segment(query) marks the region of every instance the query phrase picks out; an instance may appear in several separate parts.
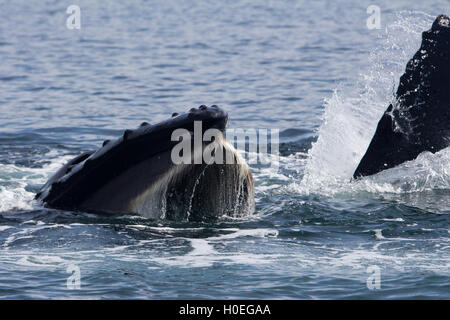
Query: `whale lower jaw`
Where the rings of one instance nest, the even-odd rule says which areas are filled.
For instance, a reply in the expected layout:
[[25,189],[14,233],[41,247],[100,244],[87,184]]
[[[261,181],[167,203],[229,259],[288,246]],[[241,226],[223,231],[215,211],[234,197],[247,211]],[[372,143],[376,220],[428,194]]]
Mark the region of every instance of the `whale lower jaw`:
[[233,155],[235,163],[229,164],[179,164],[172,167],[147,188],[129,202],[128,211],[150,218],[157,219],[182,220],[186,221],[209,220],[224,216],[235,217],[242,217],[253,213],[255,209],[253,179],[248,166],[233,147],[224,139],[218,143],[218,147]]
[[[91,195],[76,208],[54,205],[52,207],[63,209],[82,211],[111,215],[127,213],[132,214],[138,214],[151,219],[166,219],[180,221],[202,221],[215,219],[222,216],[241,217],[252,214],[255,210],[254,195],[254,182],[248,166],[245,161],[222,134],[214,143],[215,148],[223,148],[223,154],[231,155],[232,163],[216,164],[173,164],[170,151],[162,152],[131,167],[117,177],[113,179]],[[200,146],[202,151],[204,146]]]
[[[254,190],[253,179],[248,166],[233,147],[223,138],[214,143],[233,156],[233,164],[184,164],[172,165],[165,170],[155,175],[151,168],[158,167],[160,163],[169,163],[171,154],[167,152],[159,154],[157,159],[148,159],[128,170],[95,193],[86,201],[80,205],[80,209],[87,211],[94,211],[100,213],[116,214],[125,212],[138,214],[152,219],[187,220],[206,220],[213,219],[223,216],[239,217],[251,214],[254,210]],[[118,194],[113,190],[123,190]],[[115,198],[111,199],[111,194],[115,194]]]

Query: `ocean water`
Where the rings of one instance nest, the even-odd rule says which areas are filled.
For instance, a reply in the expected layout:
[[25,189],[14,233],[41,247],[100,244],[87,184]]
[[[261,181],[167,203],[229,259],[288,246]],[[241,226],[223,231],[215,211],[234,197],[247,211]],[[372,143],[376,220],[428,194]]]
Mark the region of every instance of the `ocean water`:
[[[381,10],[381,29],[369,30],[366,25],[368,1],[151,1],[78,1],[81,11],[81,29],[68,30],[66,9],[72,1],[18,1],[0,2],[0,299],[72,298],[221,299],[371,299],[450,298],[450,149],[423,154],[417,159],[358,182],[349,181],[371,138],[380,117],[390,102],[406,63],[420,46],[421,32],[429,28],[436,15],[449,12],[448,2],[376,1]],[[218,104],[230,113],[229,128],[280,129],[280,156],[274,168],[251,164],[256,184],[256,215],[243,219],[222,219],[214,223],[154,221],[137,216],[99,217],[91,214],[48,210],[32,200],[35,193],[62,164],[79,153],[97,148],[103,140],[118,137],[125,128],[135,128],[141,121],[156,122],[202,104]],[[66,285],[79,275],[79,289]]]

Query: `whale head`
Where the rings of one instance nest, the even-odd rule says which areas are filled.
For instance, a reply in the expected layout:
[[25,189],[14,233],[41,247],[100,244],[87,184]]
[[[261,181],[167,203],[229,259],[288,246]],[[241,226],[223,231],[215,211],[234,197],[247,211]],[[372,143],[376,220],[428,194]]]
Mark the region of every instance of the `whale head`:
[[[209,107],[203,105],[198,108],[191,108],[189,112],[180,114],[174,113],[171,118],[153,125],[145,122],[133,130],[125,130],[122,136],[113,141],[106,140],[98,150],[85,153],[71,160],[51,177],[35,198],[49,207],[106,214],[127,213],[137,213],[150,218],[159,218],[200,220],[226,215],[240,216],[253,211],[253,179],[247,165],[232,146],[226,140],[224,135],[229,115],[216,105]],[[173,161],[174,149],[181,142],[173,137],[174,133],[181,130],[188,133],[203,133],[212,129],[216,130],[216,137],[213,141],[215,150],[223,149],[232,154],[232,162],[227,164],[207,163],[202,159],[198,162],[189,162],[177,163]],[[208,144],[203,142],[198,146],[189,144],[189,154],[195,155],[199,148],[203,151]]]

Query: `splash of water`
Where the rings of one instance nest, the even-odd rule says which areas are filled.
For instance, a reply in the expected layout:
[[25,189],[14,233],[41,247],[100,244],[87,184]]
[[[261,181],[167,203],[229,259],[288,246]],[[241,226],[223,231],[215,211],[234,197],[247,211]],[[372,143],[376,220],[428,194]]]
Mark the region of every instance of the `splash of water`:
[[50,163],[45,165],[40,168],[30,168],[17,166],[13,164],[0,164],[0,212],[3,212],[13,210],[30,210],[38,205],[33,201],[35,193],[28,189],[29,185],[39,186],[43,184],[56,170],[73,157],[69,155],[62,156],[54,150],[46,154],[44,158],[48,159],[48,158],[52,159]]
[[396,21],[387,27],[378,47],[370,54],[368,68],[365,72],[361,73],[355,85],[341,84],[334,92],[331,98],[327,100],[323,122],[318,133],[318,139],[313,145],[308,154],[308,159],[301,185],[295,184],[294,188],[303,193],[316,192],[328,194],[351,191],[386,192],[413,192],[436,188],[441,189],[449,189],[449,171],[450,159],[448,150],[434,154],[426,154],[411,162],[375,176],[366,178],[353,184],[349,182],[355,169],[366,150],[373,136],[378,122],[388,105],[394,101],[396,88],[399,78],[404,71],[406,64],[420,46],[422,32],[430,28],[434,17],[422,13],[402,12],[397,15]]

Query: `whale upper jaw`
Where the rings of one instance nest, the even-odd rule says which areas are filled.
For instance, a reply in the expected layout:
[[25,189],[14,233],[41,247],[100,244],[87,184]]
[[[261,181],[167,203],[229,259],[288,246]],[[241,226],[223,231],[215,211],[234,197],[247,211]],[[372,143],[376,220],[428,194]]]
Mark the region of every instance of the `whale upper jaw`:
[[431,29],[422,33],[422,45],[406,66],[405,73],[401,76],[395,103],[390,105],[383,115],[378,124],[374,135],[364,155],[354,173],[353,178],[372,175],[416,158],[421,152],[428,151],[434,153],[445,148],[450,145],[450,17],[441,14],[435,20]]
[[206,130],[214,128],[224,132],[226,128],[228,120],[228,113],[214,104],[210,107],[203,105],[198,108],[193,108],[189,110],[189,112],[180,114],[174,113],[171,118],[156,124],[152,125],[144,123],[137,129],[130,133],[128,137],[129,139],[138,138],[147,135],[159,135],[161,132],[170,133],[177,129],[186,129],[190,131],[193,131],[195,121],[201,121],[203,130]]
[[[170,153],[173,147],[179,141],[172,141],[171,137],[174,130],[179,129],[194,131],[194,125],[195,121],[201,121],[203,131],[210,129],[216,129],[224,133],[228,119],[228,113],[215,105],[210,107],[200,106],[180,115],[175,114],[169,119],[153,125],[143,122],[140,127],[134,130],[126,130],[121,137],[113,141],[105,141],[97,151],[85,153],[71,160],[52,177],[48,181],[38,193],[35,198],[43,203],[48,207],[76,211],[84,211],[100,213],[125,213],[139,207],[141,211],[149,208],[142,208],[143,201],[148,204],[148,199],[142,199],[142,195],[150,195],[157,201],[162,200],[163,194],[155,195],[152,190],[162,191],[161,185],[170,181],[174,183],[181,179],[186,183],[190,183],[188,173],[193,167],[189,166],[177,167],[171,160]],[[253,195],[253,182],[248,167],[244,164],[246,175],[241,175],[240,167],[226,166],[222,168],[236,178],[235,181],[227,181],[230,185],[243,183],[243,179],[247,180],[246,184],[250,188],[248,194],[250,201]],[[151,212],[143,214],[147,216],[152,216]],[[215,180],[213,174],[210,180]]]

